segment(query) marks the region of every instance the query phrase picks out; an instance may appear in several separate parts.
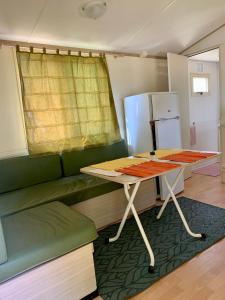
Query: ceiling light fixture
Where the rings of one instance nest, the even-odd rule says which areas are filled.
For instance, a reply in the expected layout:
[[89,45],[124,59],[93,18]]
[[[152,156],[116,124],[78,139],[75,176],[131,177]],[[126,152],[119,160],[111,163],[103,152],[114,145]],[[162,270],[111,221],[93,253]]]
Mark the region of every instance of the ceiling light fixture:
[[141,58],[146,58],[148,56],[148,52],[145,50],[141,52],[140,55]]
[[107,7],[107,5],[106,1],[102,0],[91,0],[81,5],[80,9],[82,16],[87,17],[85,18],[97,19],[101,17],[106,11]]

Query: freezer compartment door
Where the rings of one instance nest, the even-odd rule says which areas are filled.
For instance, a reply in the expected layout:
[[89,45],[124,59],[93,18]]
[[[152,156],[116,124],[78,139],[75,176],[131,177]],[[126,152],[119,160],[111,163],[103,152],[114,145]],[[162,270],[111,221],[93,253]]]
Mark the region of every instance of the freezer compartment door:
[[152,95],[152,106],[153,116],[153,120],[157,120],[163,118],[171,118],[176,116],[180,116],[179,105],[178,99],[178,95],[175,93],[163,93],[161,94],[156,94]]

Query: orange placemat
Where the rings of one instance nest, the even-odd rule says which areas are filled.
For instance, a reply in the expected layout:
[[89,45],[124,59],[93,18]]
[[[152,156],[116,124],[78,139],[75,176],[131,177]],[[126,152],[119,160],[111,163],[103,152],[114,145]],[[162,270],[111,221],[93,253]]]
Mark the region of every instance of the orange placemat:
[[125,168],[121,168],[117,170],[117,171],[128,175],[140,177],[144,177],[155,176],[159,175],[164,172],[175,169],[181,167],[181,165],[179,164],[167,163],[163,162],[149,161],[150,162],[146,162],[133,166],[132,166]]
[[204,152],[188,151],[183,151],[182,153],[185,155],[187,155],[195,157],[200,157],[205,158],[210,157],[215,155],[215,153],[208,152]]
[[162,157],[160,159],[167,160],[178,162],[185,162],[189,163],[196,162],[201,160],[215,155],[214,153],[202,152],[183,151],[181,153],[173,154]]

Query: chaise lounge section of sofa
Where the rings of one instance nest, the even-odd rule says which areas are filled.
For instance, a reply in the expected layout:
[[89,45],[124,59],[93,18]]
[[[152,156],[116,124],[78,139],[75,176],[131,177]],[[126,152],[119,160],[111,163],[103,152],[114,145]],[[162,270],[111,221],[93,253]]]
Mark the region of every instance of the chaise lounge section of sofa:
[[[32,293],[32,299],[79,299],[96,290],[96,284],[93,257],[93,240],[97,238],[97,234],[94,222],[89,218],[69,207],[97,196],[102,196],[122,188],[121,185],[110,182],[84,174],[80,174],[80,167],[106,160],[127,156],[126,144],[122,141],[113,145],[77,151],[64,152],[62,156],[56,155],[50,155],[35,157],[24,156],[0,160],[0,248],[1,252],[0,259],[0,299],[29,299]],[[47,283],[51,277],[51,284]]]
[[[35,284],[32,284],[38,273],[38,267],[53,260],[57,261],[59,259],[63,260],[68,255],[73,254],[73,259],[76,259],[76,252],[86,247],[90,247],[89,256],[84,258],[92,261],[91,266],[86,265],[82,261],[80,262],[87,271],[92,273],[92,277],[93,285],[90,291],[86,291],[88,294],[94,291],[96,287],[93,258],[92,255],[92,242],[98,237],[94,223],[89,219],[59,202],[55,201],[50,203],[38,206],[1,218],[7,255],[7,259],[4,263],[0,264],[0,299],[30,299],[36,289],[37,296],[31,299],[46,299],[46,295],[45,291],[52,295],[50,299],[64,299],[59,297],[63,290],[64,297],[72,297],[77,300],[87,294],[81,294],[75,283],[68,285],[66,274],[60,281],[56,280],[53,285],[49,284],[49,279],[56,275],[50,272],[51,268],[46,268],[46,271],[42,278],[39,278],[39,282],[35,280]],[[77,266],[69,265],[65,263],[62,267],[65,272],[69,268],[73,274],[77,274]],[[61,284],[63,281],[66,286],[61,286],[59,295],[55,294],[54,288]],[[27,275],[28,281],[21,285],[21,277],[26,274]],[[48,284],[45,288],[37,291],[37,286],[42,286]],[[86,277],[81,274],[80,279],[85,280]]]

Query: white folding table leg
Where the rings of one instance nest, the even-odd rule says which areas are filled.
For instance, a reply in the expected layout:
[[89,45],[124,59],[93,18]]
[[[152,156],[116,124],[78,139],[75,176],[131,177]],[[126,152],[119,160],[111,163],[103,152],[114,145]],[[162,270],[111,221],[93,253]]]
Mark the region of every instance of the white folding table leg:
[[206,234],[202,233],[196,233],[192,232],[185,218],[178,202],[174,194],[173,190],[170,185],[167,179],[166,175],[164,175],[164,180],[167,186],[173,201],[179,214],[182,221],[188,234],[194,237],[205,239],[206,238]]
[[[124,185],[125,194],[128,201],[128,205],[127,206],[124,214],[122,219],[118,230],[116,235],[113,237],[108,239],[109,242],[113,242],[117,240],[119,238],[126,221],[128,214],[131,208],[131,206],[133,202],[139,187],[140,183],[141,182],[137,182],[135,185],[132,193],[130,197],[129,193],[128,192],[129,197],[127,197],[126,190],[127,189],[128,191],[128,186],[126,185]],[[107,240],[106,241],[107,243]]]
[[[155,260],[153,252],[149,242],[142,225],[138,215],[132,201],[131,206],[130,206],[135,219],[145,244],[149,254],[150,259],[150,263],[149,270],[150,273],[154,271]],[[126,185],[124,186],[126,197],[128,200],[129,201],[130,196],[128,191],[128,187]]]
[[[156,218],[159,219],[160,219],[160,218],[168,203],[171,195],[170,192],[169,192],[159,212]],[[183,174],[184,170],[184,168],[181,168],[177,175],[177,176],[173,184],[172,185],[171,189],[174,190],[180,179]],[[166,175],[161,176],[163,177]]]
[[130,210],[131,209],[139,229],[149,254],[150,260],[149,272],[152,273],[154,270],[155,260],[153,252],[147,237],[144,230],[133,203],[140,184],[140,182],[139,182],[137,183],[136,183],[133,191],[131,195],[129,193],[128,189],[128,185],[124,185],[124,189],[126,197],[128,201],[128,205],[127,206],[123,217],[118,230],[116,236],[112,237],[113,238],[106,239],[106,242],[112,242],[116,241],[119,237],[121,233],[127,218],[128,214]]

